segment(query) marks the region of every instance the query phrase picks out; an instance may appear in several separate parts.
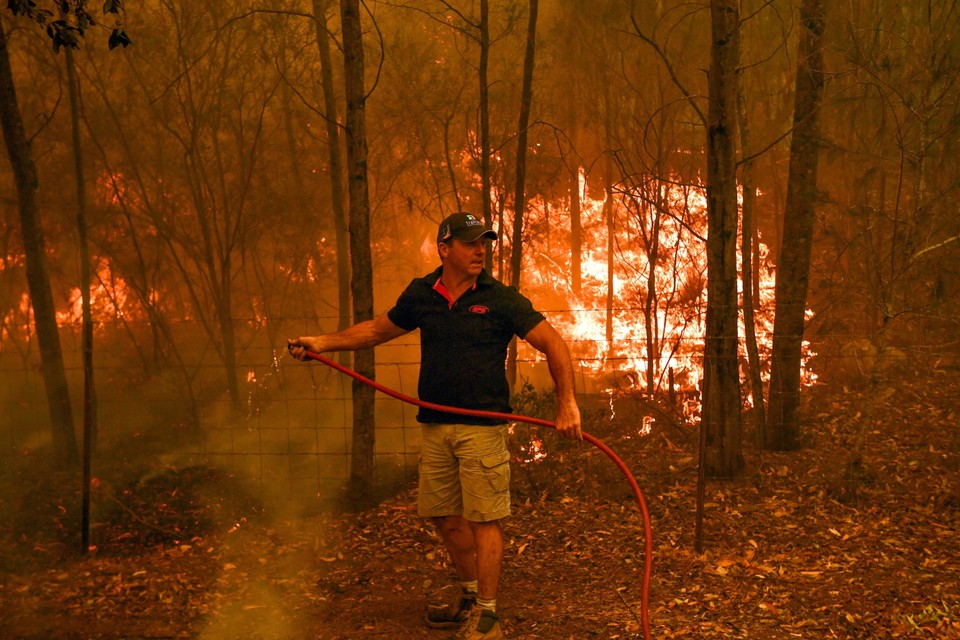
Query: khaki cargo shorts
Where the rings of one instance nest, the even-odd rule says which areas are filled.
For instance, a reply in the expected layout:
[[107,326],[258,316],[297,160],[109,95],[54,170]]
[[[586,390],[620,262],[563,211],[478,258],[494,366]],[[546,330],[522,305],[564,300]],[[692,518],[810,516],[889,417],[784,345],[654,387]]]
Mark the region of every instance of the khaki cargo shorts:
[[456,424],[423,424],[422,429],[422,448],[419,465],[418,514],[424,517],[460,515],[473,522],[487,522],[497,520],[510,515],[510,454],[507,447],[508,425],[485,426]]

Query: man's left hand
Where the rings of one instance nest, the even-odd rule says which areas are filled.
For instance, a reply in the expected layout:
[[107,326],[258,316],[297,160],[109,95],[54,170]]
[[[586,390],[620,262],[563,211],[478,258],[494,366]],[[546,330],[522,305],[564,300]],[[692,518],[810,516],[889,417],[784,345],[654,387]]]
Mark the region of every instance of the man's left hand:
[[561,437],[568,439],[579,440],[583,439],[581,428],[581,418],[579,409],[575,401],[572,401],[561,405],[558,411],[555,425],[557,430]]

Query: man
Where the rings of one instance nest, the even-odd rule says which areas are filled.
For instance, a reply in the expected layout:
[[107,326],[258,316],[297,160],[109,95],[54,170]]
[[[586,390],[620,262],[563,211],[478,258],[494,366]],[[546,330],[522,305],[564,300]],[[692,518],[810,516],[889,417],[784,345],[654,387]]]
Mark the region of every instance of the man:
[[[441,266],[423,278],[414,279],[386,314],[336,333],[289,340],[291,356],[303,360],[306,353],[371,348],[419,328],[422,360],[418,388],[420,400],[442,405],[509,414],[509,387],[504,370],[507,347],[515,334],[545,354],[557,394],[556,427],[561,436],[581,440],[580,415],[574,393],[574,377],[569,351],[564,340],[527,298],[490,276],[483,267],[489,242],[498,235],[471,214],[455,213],[439,224],[437,247]],[[422,448],[418,492],[418,513],[432,520],[450,556],[460,581],[461,595],[453,606],[429,607],[426,623],[435,628],[461,628],[457,638],[486,640],[504,637],[495,607],[505,547],[500,520],[510,514],[508,426],[502,420],[468,416],[421,408],[417,416],[422,425]]]

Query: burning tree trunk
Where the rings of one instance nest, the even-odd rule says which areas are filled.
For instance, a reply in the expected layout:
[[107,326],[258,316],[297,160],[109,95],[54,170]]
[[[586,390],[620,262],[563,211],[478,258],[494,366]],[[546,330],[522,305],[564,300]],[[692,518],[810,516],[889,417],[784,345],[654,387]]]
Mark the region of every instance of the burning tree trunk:
[[[359,0],[339,0],[343,35],[344,73],[347,106],[346,117],[346,132],[350,212],[349,216],[350,252],[352,269],[351,288],[353,297],[354,323],[373,319],[373,288],[367,172],[367,146],[365,132],[364,58],[359,6]],[[353,506],[362,507],[371,503],[373,494],[372,489],[375,421],[373,388],[354,380],[352,386],[353,408],[353,428],[351,466],[348,495]],[[370,379],[375,379],[375,360],[372,348],[355,352],[355,371]]]
[[[318,50],[321,64],[322,84],[330,166],[331,194],[336,236],[337,254],[339,329],[345,329],[350,323],[350,254],[348,246],[347,211],[343,181],[343,168],[336,96],[333,83],[329,38],[326,26],[330,0],[313,0],[313,6]],[[350,357],[349,352],[339,352],[341,364],[347,364]]]
[[737,0],[713,0],[711,4],[712,44],[709,84],[707,195],[708,203],[708,237],[707,241],[708,291],[704,353],[703,410],[704,449],[702,453],[705,473],[712,476],[730,478],[740,473],[743,467],[738,360],[737,266],[736,262],[738,217],[735,150],[737,82],[739,62],[739,13]]
[[61,461],[75,465],[79,455],[74,428],[74,423],[59,334],[56,319],[56,312],[46,264],[44,240],[36,194],[38,187],[38,177],[18,105],[5,34],[0,27],[0,120],[17,191],[22,240],[25,254],[27,282],[34,314],[34,319],[40,351],[41,367],[50,413],[54,454]]
[[771,363],[768,422],[765,447],[776,450],[796,450],[799,446],[799,412],[801,356],[817,191],[817,177],[820,128],[819,114],[824,80],[822,38],[825,27],[825,8],[822,0],[804,0],[800,10],[801,34],[800,39],[796,83],[793,136],[791,143],[790,168],[782,244],[776,279],[776,308]]

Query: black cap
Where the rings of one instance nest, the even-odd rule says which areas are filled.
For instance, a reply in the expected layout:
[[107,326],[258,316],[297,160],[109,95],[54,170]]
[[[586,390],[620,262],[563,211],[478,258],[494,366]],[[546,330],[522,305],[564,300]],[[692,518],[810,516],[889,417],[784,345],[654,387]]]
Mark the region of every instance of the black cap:
[[467,242],[472,242],[481,237],[497,240],[497,233],[484,225],[483,221],[470,213],[458,212],[449,216],[440,223],[438,231],[437,242],[447,242],[454,238]]

